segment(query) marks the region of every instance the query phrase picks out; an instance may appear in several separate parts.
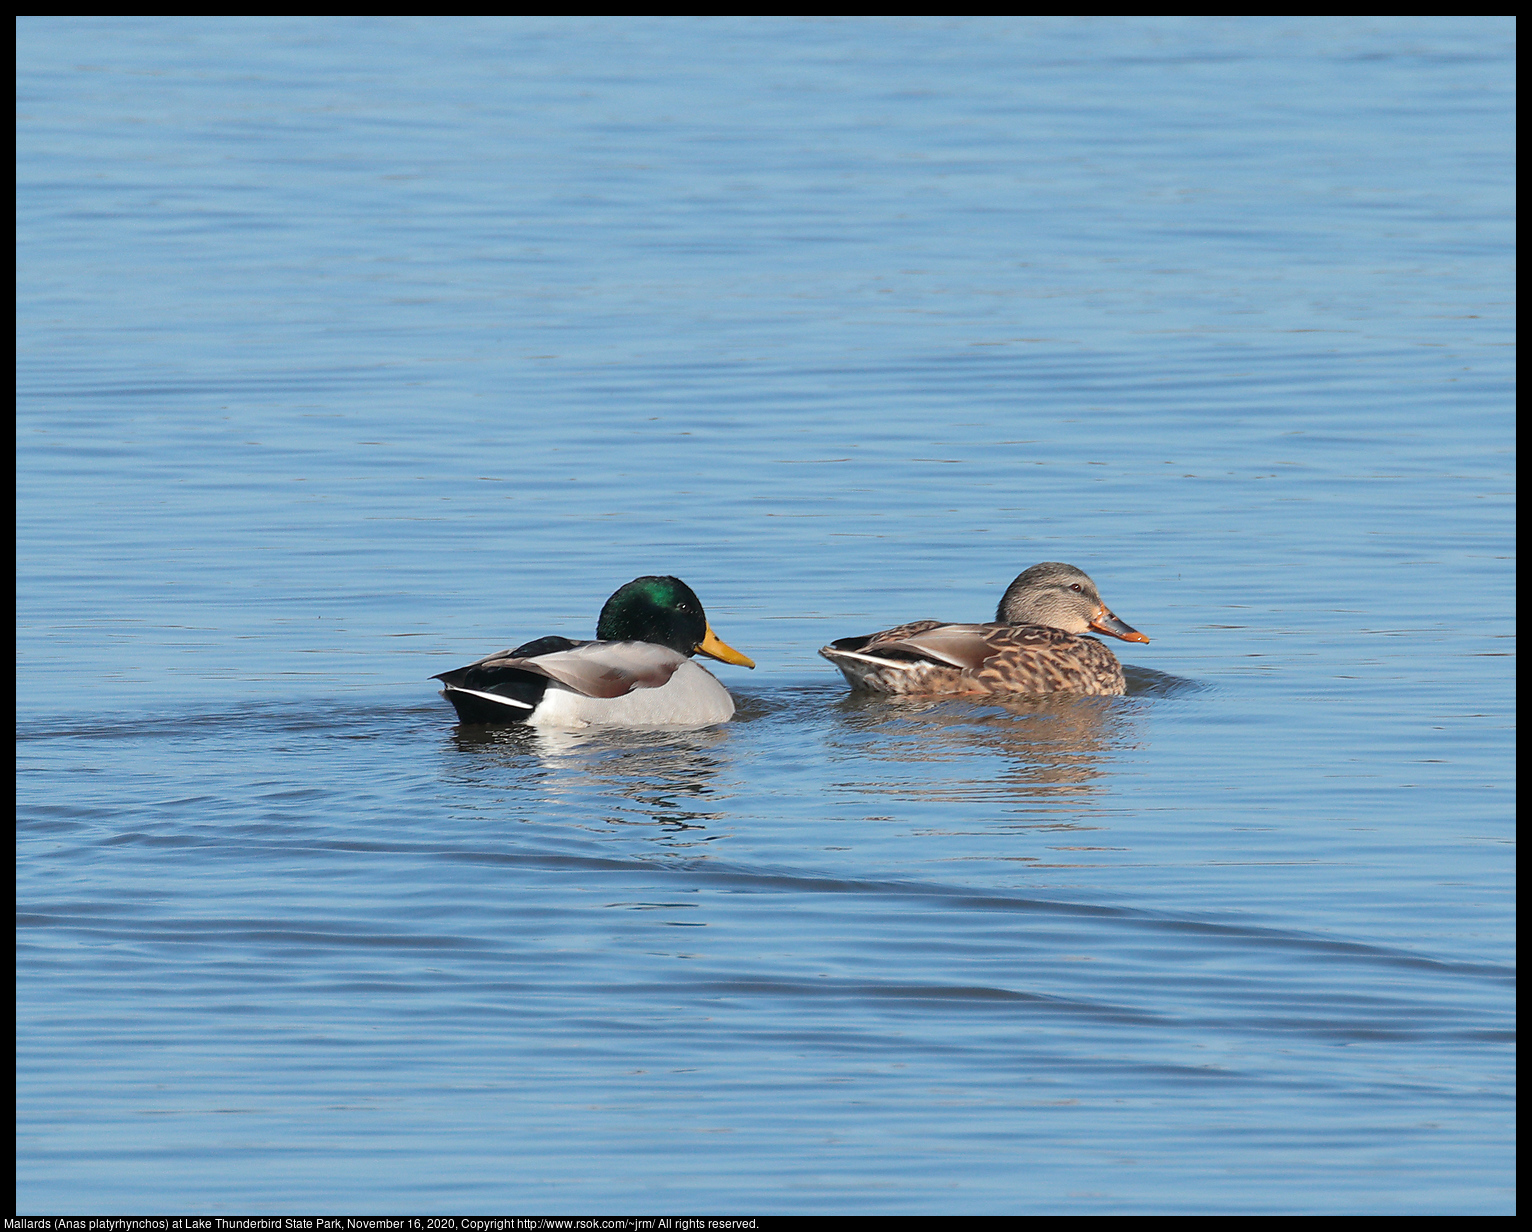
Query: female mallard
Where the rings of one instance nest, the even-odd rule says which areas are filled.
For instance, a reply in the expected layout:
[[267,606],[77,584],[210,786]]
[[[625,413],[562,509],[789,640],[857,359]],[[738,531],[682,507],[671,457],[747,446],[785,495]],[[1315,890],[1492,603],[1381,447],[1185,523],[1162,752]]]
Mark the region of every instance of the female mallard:
[[683,581],[671,576],[646,576],[627,583],[609,598],[599,616],[596,641],[577,642],[561,636],[546,636],[438,676],[462,723],[528,723],[541,726],[576,727],[595,725],[638,727],[678,725],[705,726],[728,721],[734,713],[734,701],[721,683],[690,657],[698,652],[723,662],[754,668],[754,661],[723,643],[712,631],[698,597]]
[[819,652],[841,670],[853,689],[892,694],[1033,694],[1060,692],[1094,695],[1119,695],[1125,692],[1124,671],[1113,653],[1096,638],[1081,636],[1088,628],[1132,642],[1148,643],[1149,639],[1117,618],[1103,603],[1094,583],[1081,569],[1052,561],[1031,566],[1010,584],[998,606],[995,624],[948,624],[935,620],[914,621],[876,634],[836,640]]

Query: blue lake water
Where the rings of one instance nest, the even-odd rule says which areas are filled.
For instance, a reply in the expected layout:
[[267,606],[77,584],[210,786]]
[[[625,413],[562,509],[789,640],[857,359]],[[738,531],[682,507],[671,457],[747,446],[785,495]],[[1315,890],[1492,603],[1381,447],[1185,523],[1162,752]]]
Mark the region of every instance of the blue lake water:
[[[18,1208],[21,1213],[1511,1213],[1514,1209],[1513,24],[1506,18],[947,19],[129,18],[23,18],[18,28]],[[607,594],[640,573],[679,574],[756,671],[716,665],[740,707],[734,723],[705,731],[560,733],[459,727],[429,676],[549,632],[588,638]],[[986,620],[1013,575],[1043,559],[1078,564],[1150,645],[1123,645],[1128,696],[981,701],[853,698],[818,646],[911,619]]]

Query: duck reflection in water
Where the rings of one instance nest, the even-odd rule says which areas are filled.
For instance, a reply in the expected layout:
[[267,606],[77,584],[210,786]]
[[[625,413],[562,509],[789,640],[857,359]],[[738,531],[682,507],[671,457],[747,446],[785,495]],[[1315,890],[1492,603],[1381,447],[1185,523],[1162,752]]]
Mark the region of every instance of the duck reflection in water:
[[[951,697],[891,697],[854,693],[838,704],[846,720],[842,736],[832,743],[837,760],[850,764],[868,759],[916,768],[911,775],[877,776],[842,785],[872,793],[930,800],[1014,800],[1018,795],[1049,799],[1094,793],[1123,751],[1139,742],[1137,707],[1118,698],[1061,694],[974,699]],[[998,771],[981,759],[987,754],[1003,759]]]
[[726,728],[671,730],[538,729],[524,726],[511,728],[461,727],[452,738],[460,751],[491,755],[516,772],[517,786],[534,794],[541,804],[579,830],[613,833],[638,825],[657,829],[652,838],[668,847],[693,847],[721,836],[716,827],[728,814],[717,806],[716,780],[725,762],[721,747],[729,738]]

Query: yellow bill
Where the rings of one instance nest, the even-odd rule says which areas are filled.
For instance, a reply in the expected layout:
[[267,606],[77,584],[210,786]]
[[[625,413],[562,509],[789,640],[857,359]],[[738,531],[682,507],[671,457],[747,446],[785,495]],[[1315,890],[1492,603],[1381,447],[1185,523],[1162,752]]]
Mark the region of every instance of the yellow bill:
[[756,666],[754,661],[726,644],[716,636],[709,623],[703,641],[696,647],[696,652],[722,662],[752,668]]

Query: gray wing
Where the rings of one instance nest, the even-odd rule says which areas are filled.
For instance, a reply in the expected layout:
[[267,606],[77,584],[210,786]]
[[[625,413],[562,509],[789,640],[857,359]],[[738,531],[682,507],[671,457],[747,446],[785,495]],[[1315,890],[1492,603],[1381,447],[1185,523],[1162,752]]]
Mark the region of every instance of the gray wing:
[[483,666],[516,668],[542,675],[588,697],[608,699],[621,697],[636,689],[664,687],[687,658],[675,651],[652,643],[595,641],[579,644],[571,649],[527,658],[499,657],[484,661]]

